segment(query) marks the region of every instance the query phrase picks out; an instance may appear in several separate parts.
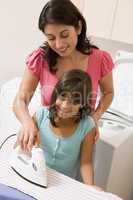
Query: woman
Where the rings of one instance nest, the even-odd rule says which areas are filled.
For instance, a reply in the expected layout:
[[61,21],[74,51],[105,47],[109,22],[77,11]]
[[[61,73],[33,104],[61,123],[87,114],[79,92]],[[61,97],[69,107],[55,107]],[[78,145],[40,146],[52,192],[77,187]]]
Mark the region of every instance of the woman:
[[[39,48],[33,52],[29,55],[26,62],[27,66],[21,83],[19,91],[14,101],[14,111],[17,117],[22,124],[22,128],[18,137],[18,142],[24,150],[31,149],[34,143],[39,143],[39,135],[38,130],[32,118],[29,113],[28,106],[30,101],[39,82],[40,82],[41,86],[41,90],[42,104],[48,106],[50,101],[51,94],[58,80],[64,72],[74,69],[80,69],[86,72],[90,75],[92,82],[92,106],[93,112],[92,116],[96,123],[100,118],[103,113],[104,113],[111,103],[113,98],[113,91],[112,72],[113,64],[112,60],[110,56],[107,52],[103,51],[92,45],[86,36],[86,23],[84,18],[79,11],[74,5],[71,1],[67,0],[51,0],[43,8],[39,18],[39,28],[43,33],[46,37],[46,41],[43,46]],[[99,85],[102,93],[99,103],[97,107],[95,106],[97,95],[98,87]]]

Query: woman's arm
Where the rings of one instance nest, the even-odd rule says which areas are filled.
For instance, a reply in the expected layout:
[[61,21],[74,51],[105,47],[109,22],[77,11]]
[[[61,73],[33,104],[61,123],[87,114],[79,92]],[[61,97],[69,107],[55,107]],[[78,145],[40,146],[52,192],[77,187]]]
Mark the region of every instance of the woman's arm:
[[113,99],[114,94],[113,81],[112,72],[111,72],[100,80],[100,87],[102,94],[101,98],[97,107],[97,108],[92,116],[96,122],[97,121],[102,117],[100,116],[107,110],[111,103]]
[[92,162],[92,158],[93,148],[95,137],[95,128],[93,128],[86,136],[82,143],[81,150],[80,168],[82,178],[84,183],[88,185],[94,185],[94,178]]
[[28,69],[26,69],[21,83],[19,89],[19,90],[15,98],[13,105],[13,110],[16,116],[21,123],[22,125],[22,127],[18,136],[18,138],[17,143],[21,145],[22,149],[27,150],[25,149],[29,149],[30,150],[33,145],[34,141],[35,143],[34,139],[36,138],[36,143],[38,139],[38,130],[34,122],[29,113],[28,106],[31,99],[33,95],[38,84],[38,78],[31,73]]

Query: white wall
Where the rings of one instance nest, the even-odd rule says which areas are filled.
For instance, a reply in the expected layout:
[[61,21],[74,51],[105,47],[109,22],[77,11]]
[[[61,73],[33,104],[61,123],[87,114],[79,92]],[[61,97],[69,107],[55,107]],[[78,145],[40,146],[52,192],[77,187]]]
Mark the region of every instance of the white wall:
[[84,10],[83,10],[85,18],[87,22],[87,31],[89,35],[92,35],[98,37],[111,38],[111,33],[114,19],[115,15],[116,5],[117,7],[117,2],[118,0],[97,0],[85,0],[84,6]]
[[84,9],[85,0],[71,0],[78,8],[82,13]]
[[27,55],[28,54],[34,49],[41,45],[43,41],[43,35],[38,29],[38,18],[42,8],[47,0],[11,0],[13,1],[7,0],[0,0],[0,55],[0,83],[1,83],[17,75],[22,75],[23,72],[25,67],[25,59]]
[[[43,43],[43,39],[44,37],[42,33],[38,30],[38,18],[41,11],[44,5],[48,0],[0,0],[0,55],[0,85],[7,80],[8,80],[16,76],[21,76],[23,73],[25,66],[25,60],[28,54],[32,52],[32,50],[36,48]],[[83,1],[85,0],[71,0],[82,10],[83,8]]]
[[125,42],[133,44],[133,21],[132,23],[133,15],[133,0],[119,0],[116,12],[116,16],[114,22],[114,26],[112,32],[111,38],[114,40],[121,41],[125,41]]
[[[27,56],[32,50],[36,48],[42,44],[44,39],[44,35],[38,30],[38,18],[43,6],[49,0],[0,0],[0,85],[7,80],[13,78],[13,77],[22,75],[25,67],[25,60]],[[100,9],[95,0],[95,3],[90,1],[84,0],[71,0],[84,14],[85,10],[89,13],[89,9],[87,10],[87,4],[92,11],[96,8],[98,14]],[[97,27],[98,19],[95,24],[93,17],[92,19],[93,23],[89,22],[90,17],[88,13],[87,21],[88,29],[88,33],[91,28]],[[111,42],[108,48],[112,49]],[[108,29],[104,29],[105,33],[109,31]],[[103,42],[103,46],[106,48],[105,42]],[[100,40],[100,44],[102,44],[102,40]],[[104,25],[103,21],[100,22]],[[112,2],[117,0],[111,0]],[[104,9],[106,10],[106,6]],[[108,19],[108,23],[110,22]],[[132,0],[127,0],[130,1]],[[96,12],[95,15],[96,17]],[[107,43],[108,45],[108,40]]]

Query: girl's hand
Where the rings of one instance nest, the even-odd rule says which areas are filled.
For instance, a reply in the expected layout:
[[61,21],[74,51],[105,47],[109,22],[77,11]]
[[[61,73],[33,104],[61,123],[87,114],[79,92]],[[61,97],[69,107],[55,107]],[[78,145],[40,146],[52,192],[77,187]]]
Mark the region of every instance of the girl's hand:
[[17,144],[21,146],[21,148],[25,151],[31,151],[31,150],[34,144],[35,145],[39,145],[40,141],[40,137],[38,136],[40,136],[39,131],[36,125],[32,119],[30,122],[29,120],[26,124],[25,123],[22,127],[19,132],[17,139]]

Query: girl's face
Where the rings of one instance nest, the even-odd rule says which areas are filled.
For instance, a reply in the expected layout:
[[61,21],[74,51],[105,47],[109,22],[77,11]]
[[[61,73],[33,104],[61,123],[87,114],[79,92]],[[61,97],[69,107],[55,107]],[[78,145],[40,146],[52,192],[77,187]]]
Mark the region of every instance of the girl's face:
[[47,38],[47,41],[49,45],[59,56],[63,57],[70,56],[76,48],[77,43],[78,39],[78,33],[79,35],[81,31],[80,28],[75,29],[75,27],[73,26],[64,25],[56,24],[49,24],[45,26],[44,32]]
[[59,118],[66,119],[71,118],[75,118],[79,112],[79,110],[81,106],[79,94],[78,96],[77,93],[74,93],[73,95],[67,92],[68,93],[64,93],[60,94],[56,100],[55,104],[56,104],[57,115]]

